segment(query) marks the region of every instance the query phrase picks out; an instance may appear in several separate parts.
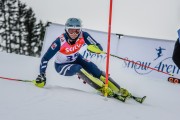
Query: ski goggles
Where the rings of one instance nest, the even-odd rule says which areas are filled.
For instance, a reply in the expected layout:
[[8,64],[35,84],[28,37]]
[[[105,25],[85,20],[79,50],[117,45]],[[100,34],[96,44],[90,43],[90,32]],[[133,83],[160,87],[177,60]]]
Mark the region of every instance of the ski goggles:
[[78,35],[81,31],[80,29],[72,29],[70,28],[66,31],[70,34],[74,34]]

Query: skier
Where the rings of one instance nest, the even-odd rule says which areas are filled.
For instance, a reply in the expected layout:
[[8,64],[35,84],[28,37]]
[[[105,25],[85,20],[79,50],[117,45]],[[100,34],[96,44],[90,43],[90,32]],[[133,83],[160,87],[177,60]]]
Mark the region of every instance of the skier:
[[39,87],[44,87],[46,83],[46,70],[48,63],[49,60],[56,54],[55,64],[55,68],[57,72],[61,75],[68,76],[77,75],[93,87],[104,94],[106,91],[109,97],[114,97],[124,102],[126,98],[130,97],[132,95],[125,89],[120,87],[113,79],[109,77],[108,87],[109,88],[105,89],[105,72],[101,71],[93,62],[87,60],[80,54],[79,53],[80,48],[86,43],[88,45],[87,50],[94,53],[100,53],[103,49],[101,45],[96,41],[86,32],[82,30],[81,20],[77,18],[70,18],[66,21],[65,26],[65,33],[61,34],[51,45],[47,51],[44,55],[41,60],[40,69],[40,73],[34,82],[35,85]]
[[178,38],[175,44],[172,58],[174,62],[178,67],[180,70],[180,28],[178,31]]

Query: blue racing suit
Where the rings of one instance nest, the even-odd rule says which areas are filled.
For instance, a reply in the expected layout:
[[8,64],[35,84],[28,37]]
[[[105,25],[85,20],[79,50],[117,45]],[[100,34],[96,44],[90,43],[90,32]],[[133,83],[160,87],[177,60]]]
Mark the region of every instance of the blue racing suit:
[[68,76],[70,76],[74,75],[79,72],[81,68],[85,69],[87,72],[91,74],[95,77],[100,78],[102,72],[95,64],[90,61],[86,60],[79,52],[80,48],[86,43],[87,45],[94,44],[98,46],[99,48],[99,49],[103,50],[102,46],[91,37],[89,33],[82,31],[80,35],[75,44],[71,45],[67,42],[68,38],[67,34],[65,33],[64,33],[57,38],[51,45],[47,51],[44,55],[41,60],[40,69],[40,74],[45,74],[48,63],[49,60],[55,55],[56,55],[55,62],[55,68],[57,72],[61,75]]

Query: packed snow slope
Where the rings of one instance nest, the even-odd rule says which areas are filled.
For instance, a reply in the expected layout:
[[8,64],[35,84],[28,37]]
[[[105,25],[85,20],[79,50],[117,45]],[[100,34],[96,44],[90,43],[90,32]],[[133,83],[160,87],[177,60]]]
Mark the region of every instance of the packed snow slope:
[[[9,80],[0,79],[0,120],[121,120],[180,120],[179,114],[180,106],[179,104],[180,100],[180,85],[170,83],[165,80],[151,79],[144,76],[134,75],[128,74],[127,72],[120,70],[116,67],[121,62],[120,60],[112,59],[111,63],[113,63],[110,69],[112,76],[121,86],[126,88],[130,91],[135,95],[140,96],[146,95],[147,97],[146,101],[142,104],[137,103],[133,100],[127,100],[127,102],[123,103],[117,100],[110,98],[105,102],[104,97],[97,94],[97,91],[92,88],[88,85],[83,83],[83,81],[78,79],[77,76],[67,77],[61,76],[57,73],[55,71],[53,67],[53,60],[49,61],[49,66],[47,70],[47,84],[45,88],[41,88],[35,87],[32,83],[28,83]],[[0,56],[0,76],[14,78],[31,80],[35,79],[38,74],[39,68],[40,58],[37,58],[19,55],[3,53],[1,51]]]

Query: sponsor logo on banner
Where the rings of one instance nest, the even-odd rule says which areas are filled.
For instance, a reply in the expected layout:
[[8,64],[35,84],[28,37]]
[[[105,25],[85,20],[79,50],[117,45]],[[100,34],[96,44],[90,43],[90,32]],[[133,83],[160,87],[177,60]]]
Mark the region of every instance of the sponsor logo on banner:
[[97,62],[104,62],[105,58],[106,60],[106,55],[104,54],[100,54],[92,53],[87,50],[87,46],[86,42],[83,46],[82,48],[81,46],[80,54],[86,59],[92,61],[93,60]]
[[163,56],[163,52],[162,54],[163,50],[167,50],[165,49],[160,46],[158,47],[160,48],[155,48],[157,52],[157,57],[153,60],[156,60],[162,56]]
[[[157,70],[158,71],[167,72],[165,73],[174,74],[178,74],[180,73],[180,69],[172,62],[172,57],[169,57],[165,56],[165,58],[163,54],[166,50],[166,48],[160,46],[159,48],[155,48],[156,52],[156,57],[154,58],[150,61],[136,60],[138,61],[131,61],[131,59],[127,58],[126,57],[127,61],[124,61],[124,65],[125,65],[124,67],[132,69],[137,73],[143,75],[151,73],[153,70],[154,72],[154,70],[147,68],[150,67]],[[150,56],[152,56],[151,54]]]
[[100,54],[92,53],[86,50],[82,53],[82,56],[88,60],[95,60],[99,62],[101,62],[105,60],[106,59],[106,55]]

